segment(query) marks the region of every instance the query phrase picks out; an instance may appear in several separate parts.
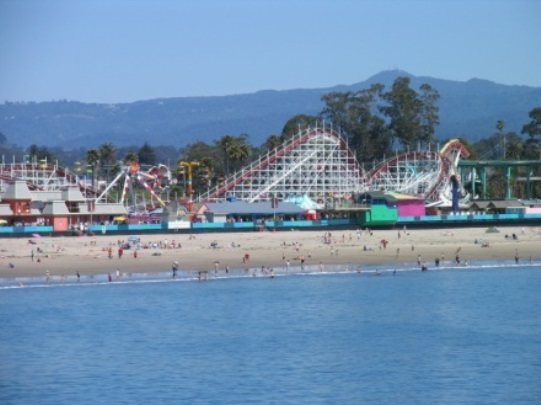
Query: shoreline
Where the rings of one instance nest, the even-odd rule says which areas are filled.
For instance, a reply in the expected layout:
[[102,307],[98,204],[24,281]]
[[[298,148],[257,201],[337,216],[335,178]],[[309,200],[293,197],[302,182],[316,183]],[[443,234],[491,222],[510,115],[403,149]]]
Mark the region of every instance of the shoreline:
[[[139,235],[142,245],[149,247],[137,250],[137,258],[133,248],[123,251],[122,258],[118,257],[118,241],[128,241],[128,236],[79,236],[29,239],[36,244],[30,244],[28,239],[1,240],[0,245],[0,279],[8,279],[16,277],[45,277],[47,270],[52,277],[74,277],[78,271],[81,276],[93,276],[107,274],[171,273],[174,260],[179,261],[179,275],[186,271],[199,272],[213,272],[217,269],[224,274],[226,266],[231,270],[271,268],[286,268],[288,260],[291,267],[300,267],[303,257],[305,266],[318,270],[321,262],[323,267],[354,263],[361,266],[401,266],[405,265],[417,266],[417,261],[426,262],[427,268],[434,268],[436,257],[442,262],[454,264],[457,253],[462,263],[479,261],[502,260],[513,262],[517,253],[521,264],[541,260],[541,227],[504,226],[499,228],[499,233],[486,233],[487,228],[461,228],[397,230],[373,230],[371,236],[368,231],[348,230],[331,231],[330,243],[324,239],[328,231],[294,231],[183,235],[160,234],[152,235]],[[111,247],[113,258],[108,258],[108,248]],[[482,247],[483,242],[488,243],[490,247]]]

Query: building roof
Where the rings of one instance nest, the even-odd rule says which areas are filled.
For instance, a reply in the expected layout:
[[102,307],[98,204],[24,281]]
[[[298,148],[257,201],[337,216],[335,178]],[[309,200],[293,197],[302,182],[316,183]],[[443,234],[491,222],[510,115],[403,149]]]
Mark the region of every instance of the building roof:
[[[124,205],[120,203],[96,203],[92,212],[92,214],[97,215],[128,215],[128,211]],[[88,208],[87,211],[88,213]]]
[[70,202],[85,201],[85,199],[80,190],[78,186],[71,186],[62,191],[62,199]]
[[284,214],[302,214],[305,210],[293,203],[289,202],[279,202],[277,207],[273,208],[270,201],[262,202],[255,202],[251,203],[242,201],[236,201],[234,202],[212,203],[207,203],[205,204],[210,212],[215,214],[238,215],[242,215],[259,214],[263,215]]
[[56,200],[54,201],[50,201],[46,202],[42,212],[42,215],[70,215],[70,213],[64,201],[60,200]]
[[44,201],[62,200],[62,191],[59,190],[55,191],[51,191],[33,190],[35,191],[31,191],[33,201],[41,201],[46,202]]
[[1,216],[8,215],[10,216],[14,214],[13,213],[9,204],[0,204],[0,214]]
[[424,204],[424,200],[421,197],[395,192],[369,191],[361,193],[358,197],[358,201],[361,202],[365,201],[368,202],[372,200],[384,200],[391,203],[395,203],[403,201],[418,201]]
[[32,195],[25,181],[17,180],[10,182],[7,187],[6,190],[2,196],[2,200],[32,200]]
[[478,200],[474,201],[470,204],[470,208],[485,209],[489,209],[494,208],[499,209],[503,209],[511,207],[520,207],[524,205],[520,200],[516,199],[508,199],[506,200]]
[[410,201],[414,200],[415,201],[419,201],[424,203],[424,199],[420,197],[396,192],[384,192],[385,198],[386,198],[390,201],[394,200],[395,201]]
[[484,209],[488,208],[488,207],[491,202],[489,201],[475,201],[470,204],[470,208]]

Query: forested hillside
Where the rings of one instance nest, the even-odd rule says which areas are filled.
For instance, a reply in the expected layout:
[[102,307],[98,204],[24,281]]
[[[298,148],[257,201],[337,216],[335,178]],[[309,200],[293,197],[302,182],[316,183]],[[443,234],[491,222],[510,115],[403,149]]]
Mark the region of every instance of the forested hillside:
[[412,88],[417,88],[425,82],[440,93],[440,98],[438,103],[440,122],[434,133],[438,139],[460,136],[473,142],[493,134],[497,120],[504,120],[507,130],[519,133],[523,124],[528,120],[528,112],[533,108],[541,105],[541,89],[523,86],[508,86],[478,79],[461,82],[414,76],[402,71],[385,71],[363,82],[322,89],[275,91],[270,90],[249,94],[214,97],[192,97],[159,99],[120,104],[90,104],[64,100],[39,103],[0,103],[0,132],[4,134],[8,142],[23,146],[35,144],[51,147],[94,147],[106,142],[112,142],[118,145],[141,145],[148,141],[153,145],[172,145],[180,147],[196,141],[212,142],[227,134],[247,134],[251,144],[260,145],[270,134],[280,134],[285,123],[292,117],[301,114],[318,115],[324,106],[321,97],[331,92],[357,91],[378,82],[389,88],[397,77],[406,76],[410,78]]

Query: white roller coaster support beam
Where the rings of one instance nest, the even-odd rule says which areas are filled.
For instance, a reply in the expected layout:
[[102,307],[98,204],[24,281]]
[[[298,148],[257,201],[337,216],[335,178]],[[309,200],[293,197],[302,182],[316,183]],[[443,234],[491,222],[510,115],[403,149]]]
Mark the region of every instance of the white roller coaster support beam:
[[118,181],[125,173],[124,171],[121,171],[114,179],[105,189],[96,199],[96,202],[102,199],[108,192]]

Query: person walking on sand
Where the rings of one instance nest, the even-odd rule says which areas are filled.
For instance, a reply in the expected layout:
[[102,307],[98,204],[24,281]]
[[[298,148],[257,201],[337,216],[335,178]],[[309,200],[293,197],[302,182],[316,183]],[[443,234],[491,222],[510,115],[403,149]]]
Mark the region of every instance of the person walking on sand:
[[108,274],[108,281],[111,282],[112,282],[112,276],[110,272]]
[[77,271],[76,274],[77,278],[77,282],[80,282],[80,276],[81,278],[79,271]]
[[50,273],[48,269],[46,272],[46,282],[49,283],[50,279]]
[[518,249],[519,248],[515,249],[515,264],[519,264],[519,256]]
[[31,257],[32,263],[34,260],[34,256],[35,252],[34,254],[34,249],[32,249],[31,253]]

